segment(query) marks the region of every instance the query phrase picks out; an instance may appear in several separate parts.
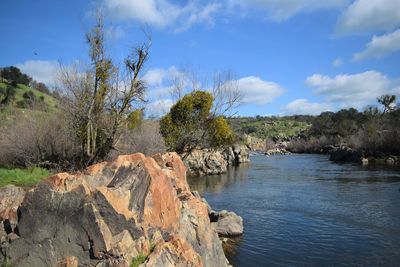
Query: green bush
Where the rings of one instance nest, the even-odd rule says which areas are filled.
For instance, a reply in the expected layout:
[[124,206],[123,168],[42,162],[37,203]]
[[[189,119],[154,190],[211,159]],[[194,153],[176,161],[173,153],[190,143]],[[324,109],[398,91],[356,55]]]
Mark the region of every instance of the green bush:
[[165,143],[169,150],[176,151],[180,153],[196,148],[215,147],[222,146],[233,141],[233,133],[225,119],[220,116],[217,117],[210,112],[213,105],[213,97],[209,92],[203,91],[195,91],[186,95],[173,106],[168,114],[161,119],[160,124],[160,131],[165,140]]

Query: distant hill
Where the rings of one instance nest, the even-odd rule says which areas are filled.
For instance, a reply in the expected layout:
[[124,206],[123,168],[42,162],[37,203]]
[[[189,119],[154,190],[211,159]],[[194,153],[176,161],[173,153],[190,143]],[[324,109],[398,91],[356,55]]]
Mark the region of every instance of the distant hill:
[[262,139],[279,139],[294,136],[305,130],[309,129],[311,125],[308,121],[309,118],[279,117],[264,117],[258,116],[256,117],[246,117],[232,118],[229,120],[231,126],[236,133],[240,135],[242,134],[246,134]]

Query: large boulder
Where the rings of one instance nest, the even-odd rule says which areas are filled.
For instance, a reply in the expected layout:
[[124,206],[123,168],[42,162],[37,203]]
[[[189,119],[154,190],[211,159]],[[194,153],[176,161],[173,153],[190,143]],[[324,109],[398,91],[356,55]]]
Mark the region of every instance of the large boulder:
[[18,211],[17,238],[2,246],[2,255],[0,259],[14,266],[129,266],[132,261],[142,257],[146,266],[227,266],[228,262],[223,252],[222,246],[217,234],[211,225],[206,204],[192,194],[186,181],[186,172],[184,164],[175,152],[146,157],[142,153],[118,157],[114,162],[96,164],[81,173],[61,173],[48,178],[27,193]]

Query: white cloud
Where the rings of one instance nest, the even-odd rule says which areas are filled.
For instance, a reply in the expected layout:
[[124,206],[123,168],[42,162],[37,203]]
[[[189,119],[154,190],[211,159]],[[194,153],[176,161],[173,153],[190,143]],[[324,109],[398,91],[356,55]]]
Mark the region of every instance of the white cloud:
[[170,109],[172,107],[173,103],[172,99],[161,99],[156,101],[155,101],[148,104],[145,108],[145,112],[146,116],[151,117],[161,117],[167,113]]
[[105,33],[107,37],[108,38],[114,41],[116,41],[121,38],[125,36],[125,33],[122,27],[120,26],[110,26],[106,28],[105,29]]
[[20,64],[15,65],[24,73],[27,74],[32,77],[36,81],[45,83],[46,85],[50,86],[55,83],[55,81],[59,67],[59,66],[58,62],[54,61],[34,60],[30,60]]
[[332,64],[334,67],[340,67],[343,63],[342,59],[340,58],[338,58],[334,60]]
[[[395,52],[400,51],[400,29],[399,29],[391,33],[385,34],[381,36],[373,36],[372,41],[367,44],[365,50],[359,53],[353,54],[353,60],[357,61],[370,58],[381,58],[387,55]],[[400,11],[400,5],[399,8]]]
[[176,31],[183,31],[198,23],[205,23],[211,25],[214,23],[214,19],[213,15],[221,8],[221,4],[217,3],[211,3],[201,4],[200,1],[189,1],[184,5],[179,5],[167,0],[103,0],[105,8],[112,14],[119,19],[124,20],[136,20],[160,28],[172,28]]
[[[174,85],[174,80],[178,80],[181,84],[184,94],[193,90],[193,83],[197,83],[198,89],[207,90],[211,90],[209,86],[210,84],[206,77],[197,76],[189,72],[183,72],[173,66],[166,69],[158,68],[151,69],[145,73],[144,78],[148,85],[147,98],[152,102],[161,99],[172,98],[171,92]],[[279,84],[269,81],[264,81],[258,77],[251,76],[232,81],[238,88],[243,96],[242,103],[245,104],[254,104],[261,105],[269,103],[284,93],[285,90]]]
[[243,104],[256,104],[260,105],[270,103],[276,98],[283,94],[284,90],[279,84],[272,82],[263,80],[258,77],[251,76],[242,78],[237,81],[239,88],[243,95]]
[[356,0],[345,10],[339,19],[337,27],[337,31],[339,34],[360,33],[382,31],[389,31],[393,30],[400,25],[400,0]]
[[160,86],[168,82],[175,77],[184,77],[185,75],[186,74],[179,70],[174,66],[172,66],[167,69],[159,68],[154,68],[147,71],[143,77],[147,84],[151,86]]
[[322,112],[327,111],[331,111],[332,109],[330,105],[325,103],[314,103],[310,102],[306,99],[296,99],[285,106],[284,111],[286,114],[311,115],[318,115]]
[[147,71],[143,77],[143,78],[149,86],[157,85],[161,85],[167,73],[167,72],[165,69],[155,68]]
[[290,0],[228,0],[228,6],[232,9],[239,7],[243,9],[251,8],[259,10],[261,8],[265,10],[268,18],[277,21],[282,21],[286,20],[295,15],[299,13],[306,12],[311,12],[319,9],[340,7],[344,5],[350,1],[346,0],[304,0],[300,1]]
[[340,108],[353,107],[358,108],[362,108],[369,104],[373,104],[376,103],[376,98],[387,93],[393,93],[394,83],[388,77],[381,73],[376,71],[366,71],[366,72],[355,74],[344,74],[331,77],[318,74],[315,74],[307,78],[306,84],[314,88],[314,92],[324,98],[326,103],[334,104]]

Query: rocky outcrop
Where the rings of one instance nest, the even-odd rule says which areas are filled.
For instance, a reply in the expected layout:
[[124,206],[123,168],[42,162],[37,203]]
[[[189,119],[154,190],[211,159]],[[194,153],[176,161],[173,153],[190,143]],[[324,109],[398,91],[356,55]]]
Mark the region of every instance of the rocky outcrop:
[[223,150],[203,149],[202,150],[198,149],[192,151],[191,153],[182,155],[184,163],[189,173],[193,175],[209,175],[225,173],[229,165],[236,165],[250,161],[249,156],[249,150],[246,146],[242,145],[233,145]]
[[330,160],[333,161],[356,162],[361,162],[363,155],[360,151],[349,148],[350,147],[341,146],[331,150],[330,155]]
[[265,151],[266,149],[266,140],[261,139],[247,134],[242,135],[242,139],[246,146],[252,151]]
[[221,152],[216,150],[202,149],[204,150],[194,150],[189,154],[183,155],[183,159],[189,173],[195,175],[208,175],[224,173],[227,171],[228,162],[225,159],[225,158]]
[[228,165],[238,165],[242,163],[245,163],[250,162],[249,155],[249,149],[244,145],[243,145],[236,144],[232,146],[225,149],[222,153],[222,154]]
[[[80,174],[61,173],[48,178],[27,193],[18,210],[18,225],[13,229],[14,239],[2,244],[1,260],[15,266],[129,266],[132,260],[144,259],[143,266],[227,266],[228,262],[223,252],[222,246],[217,234],[210,222],[207,204],[190,192],[186,179],[186,168],[176,152],[146,157],[142,153],[118,157],[114,162],[95,164]],[[9,219],[16,214],[10,212]]]

